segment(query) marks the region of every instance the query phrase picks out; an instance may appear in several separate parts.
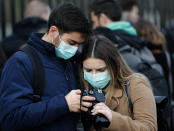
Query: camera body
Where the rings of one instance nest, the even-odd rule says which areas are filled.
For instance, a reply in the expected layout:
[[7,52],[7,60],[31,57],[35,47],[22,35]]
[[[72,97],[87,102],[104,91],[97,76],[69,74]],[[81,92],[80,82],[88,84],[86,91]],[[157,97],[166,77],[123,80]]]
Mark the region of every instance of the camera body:
[[108,119],[102,114],[93,115],[92,113],[92,109],[93,110],[95,105],[98,103],[103,102],[104,104],[105,100],[105,96],[103,92],[102,91],[102,90],[93,89],[91,90],[84,90],[82,94],[82,96],[90,96],[95,97],[95,101],[92,102],[92,105],[89,109],[87,113],[88,115],[86,117],[92,118],[92,123],[96,129],[104,127],[106,128],[108,127],[110,123]]

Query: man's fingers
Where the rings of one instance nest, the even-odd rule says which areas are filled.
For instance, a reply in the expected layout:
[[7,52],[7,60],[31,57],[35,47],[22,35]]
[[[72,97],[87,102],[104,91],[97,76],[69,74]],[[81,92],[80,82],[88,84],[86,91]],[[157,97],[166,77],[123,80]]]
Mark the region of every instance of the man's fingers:
[[87,96],[83,96],[82,99],[84,101],[94,101],[95,99],[95,97]]
[[77,89],[79,90],[74,90],[76,94],[80,95],[81,94],[81,90]]
[[88,108],[82,106],[81,109],[81,111],[87,112],[88,110]]
[[88,108],[92,106],[92,103],[90,102],[82,102],[82,106],[87,107],[88,107]]

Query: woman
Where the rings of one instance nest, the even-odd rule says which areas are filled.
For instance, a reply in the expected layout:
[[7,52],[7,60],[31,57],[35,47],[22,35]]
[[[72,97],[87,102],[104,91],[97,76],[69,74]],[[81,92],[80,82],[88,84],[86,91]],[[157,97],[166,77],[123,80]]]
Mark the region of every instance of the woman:
[[[98,89],[102,89],[105,94],[106,99],[105,103],[99,103],[95,105],[94,110],[92,109],[93,115],[99,114],[103,114],[110,122],[109,127],[102,130],[126,131],[156,131],[157,129],[156,107],[155,102],[151,88],[151,87],[147,79],[141,74],[133,73],[126,63],[124,61],[111,41],[104,37],[97,35],[99,36],[94,36],[88,44],[84,46],[82,58],[83,62],[81,68],[81,86],[88,90],[93,88]],[[92,104],[88,102],[87,96],[82,97],[82,105],[81,110],[86,111]],[[133,103],[133,111],[130,109],[127,95],[125,90],[127,86],[129,89],[129,93],[131,100],[132,105]]]
[[134,26],[137,32],[138,36],[139,36],[148,42],[147,44],[148,48],[153,52],[151,53],[160,53],[166,51],[167,47],[166,49],[166,42],[165,37],[155,25],[148,21],[145,20],[141,20],[134,25]]
[[151,51],[159,64],[162,66],[164,73],[165,76],[168,82],[168,85],[171,87],[169,88],[173,88],[173,74],[170,73],[174,71],[172,71],[171,58],[171,57],[167,50],[166,40],[164,35],[160,31],[154,24],[146,20],[141,20],[135,24],[135,28],[137,32],[138,36],[139,36],[147,42],[147,46]]

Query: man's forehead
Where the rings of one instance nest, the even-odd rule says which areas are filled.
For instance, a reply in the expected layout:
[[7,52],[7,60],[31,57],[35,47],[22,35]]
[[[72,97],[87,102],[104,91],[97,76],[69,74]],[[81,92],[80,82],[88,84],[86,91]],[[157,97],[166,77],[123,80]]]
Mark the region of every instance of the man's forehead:
[[79,32],[71,32],[69,33],[65,33],[68,35],[65,35],[69,40],[73,42],[82,43],[83,42],[85,38],[84,39],[84,34]]

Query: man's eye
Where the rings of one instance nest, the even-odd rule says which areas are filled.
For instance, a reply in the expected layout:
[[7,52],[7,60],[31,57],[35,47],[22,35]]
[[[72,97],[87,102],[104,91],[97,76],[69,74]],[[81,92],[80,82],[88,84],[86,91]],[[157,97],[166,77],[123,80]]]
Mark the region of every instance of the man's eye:
[[71,45],[75,45],[75,43],[68,43]]

